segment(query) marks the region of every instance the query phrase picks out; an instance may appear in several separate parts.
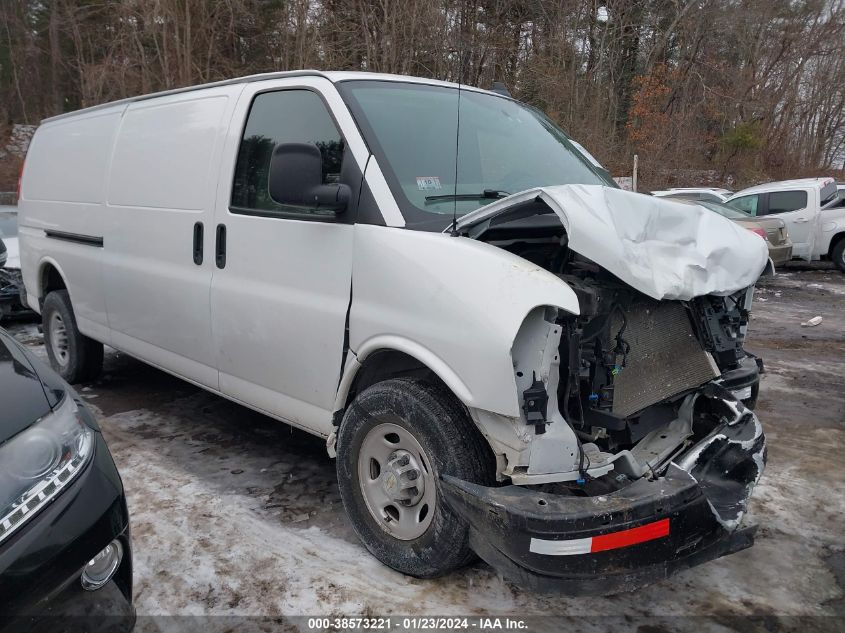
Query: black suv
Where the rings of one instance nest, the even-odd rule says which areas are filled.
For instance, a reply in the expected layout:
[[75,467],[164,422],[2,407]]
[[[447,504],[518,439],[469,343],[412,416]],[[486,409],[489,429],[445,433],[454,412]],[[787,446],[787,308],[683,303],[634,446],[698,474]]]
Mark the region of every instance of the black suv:
[[132,602],[132,560],[127,507],[122,482],[97,423],[76,392],[54,372],[0,328],[0,630],[53,631],[59,630],[126,631],[133,627],[135,617]]

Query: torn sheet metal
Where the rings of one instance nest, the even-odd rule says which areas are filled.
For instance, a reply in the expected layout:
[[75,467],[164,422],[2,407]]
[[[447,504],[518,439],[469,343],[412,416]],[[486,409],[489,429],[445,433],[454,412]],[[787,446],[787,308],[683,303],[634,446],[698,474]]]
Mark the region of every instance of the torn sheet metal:
[[721,387],[710,384],[695,398],[706,397],[717,410],[723,422],[675,462],[677,466],[686,471],[696,480],[704,493],[717,520],[726,530],[733,531],[738,527],[747,508],[747,502],[764,469],[767,455],[765,438],[761,424],[755,414],[739,401],[735,400]]
[[463,230],[508,213],[533,200],[542,200],[560,218],[568,235],[570,249],[595,262],[632,287],[655,299],[685,300],[709,294],[729,294],[754,284],[766,266],[769,257],[765,241],[733,222],[703,207],[597,185],[565,185],[530,189],[495,202],[466,215],[458,221],[458,229]]

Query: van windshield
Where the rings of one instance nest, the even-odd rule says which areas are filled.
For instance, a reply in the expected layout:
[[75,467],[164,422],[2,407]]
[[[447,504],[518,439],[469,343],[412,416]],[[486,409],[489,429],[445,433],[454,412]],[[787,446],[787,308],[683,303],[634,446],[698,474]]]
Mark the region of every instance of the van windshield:
[[508,98],[466,90],[460,91],[460,115],[458,119],[458,88],[389,81],[356,80],[341,83],[339,87],[379,164],[408,223],[429,221],[434,217],[466,214],[501,197],[534,187],[567,184],[596,184],[617,187],[600,166],[595,165],[545,116]]

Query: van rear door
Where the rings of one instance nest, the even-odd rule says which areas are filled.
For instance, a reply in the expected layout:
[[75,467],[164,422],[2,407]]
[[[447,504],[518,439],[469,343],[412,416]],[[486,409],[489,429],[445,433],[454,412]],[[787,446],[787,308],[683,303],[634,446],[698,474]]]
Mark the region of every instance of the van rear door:
[[[221,391],[228,396],[315,433],[326,435],[331,431],[331,414],[338,385],[344,348],[346,318],[350,302],[355,206],[368,151],[333,84],[325,78],[303,76],[249,83],[242,94],[232,124],[222,165],[214,231],[217,249],[211,292],[211,309]],[[332,211],[281,205],[269,198],[268,169],[273,148],[279,143],[313,143],[321,150],[324,183],[347,183],[353,191],[351,207],[337,216]]]
[[242,84],[185,92],[130,103],[123,115],[112,157],[108,183],[103,271],[108,318],[114,346],[138,357],[212,389],[218,389],[216,356],[212,343],[209,294],[213,265],[213,228],[216,179],[228,124]]

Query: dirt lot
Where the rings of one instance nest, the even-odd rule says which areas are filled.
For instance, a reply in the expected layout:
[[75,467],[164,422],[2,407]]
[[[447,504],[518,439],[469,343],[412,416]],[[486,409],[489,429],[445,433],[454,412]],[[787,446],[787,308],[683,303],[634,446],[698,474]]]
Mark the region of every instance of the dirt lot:
[[[333,461],[327,457],[323,442],[214,396],[109,349],[102,379],[79,390],[97,413],[128,491],[135,555],[135,598],[139,616],[195,615],[493,615],[544,616],[532,622],[531,629],[558,630],[565,626],[575,630],[634,629],[647,633],[680,627],[717,630],[835,629],[845,623],[845,496],[845,468],[842,464],[845,423],[845,275],[823,264],[795,266],[759,285],[747,348],[765,359],[766,368],[758,411],[769,438],[769,465],[754,497],[746,522],[760,524],[757,544],[751,549],[680,574],[671,579],[630,594],[605,598],[579,599],[526,593],[508,583],[483,563],[439,581],[420,581],[397,574],[372,558],[357,541],[346,520],[338,494]],[[8,327],[22,342],[45,354],[35,324],[16,324]],[[167,628],[168,618],[142,617],[140,629]],[[206,620],[204,630],[232,630],[230,619]],[[800,323],[819,314],[825,319],[818,327],[802,327]]]

